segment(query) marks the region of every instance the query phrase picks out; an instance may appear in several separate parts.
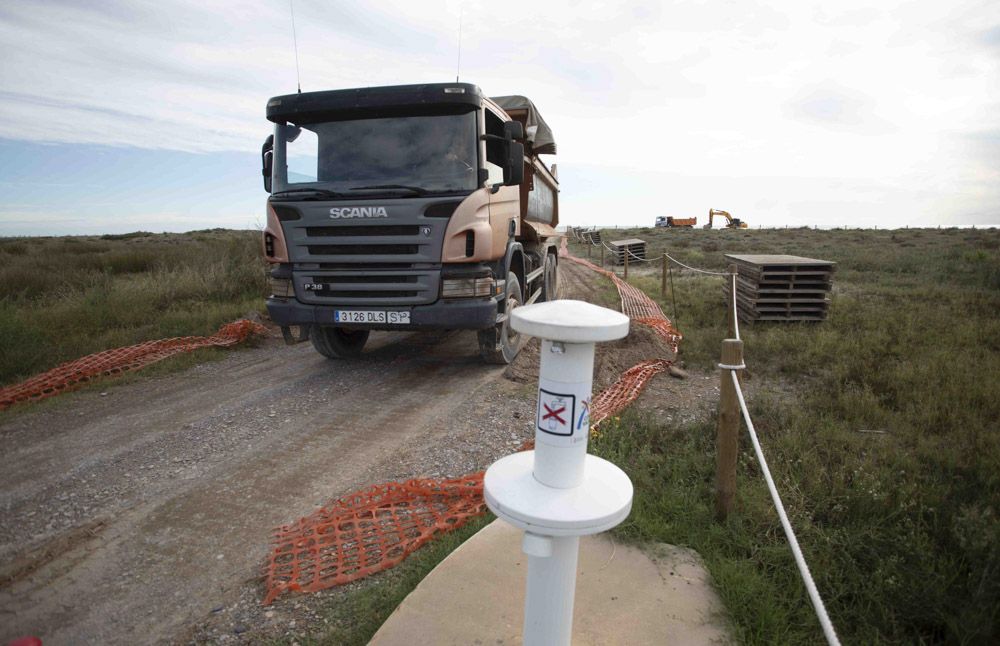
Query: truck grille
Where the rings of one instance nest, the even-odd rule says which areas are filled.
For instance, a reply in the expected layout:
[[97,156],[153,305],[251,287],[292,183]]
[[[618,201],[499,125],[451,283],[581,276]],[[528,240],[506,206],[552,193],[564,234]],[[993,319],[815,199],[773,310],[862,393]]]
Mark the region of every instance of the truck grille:
[[380,245],[367,244],[365,245],[307,245],[307,249],[310,255],[315,256],[338,255],[411,255],[419,253],[418,245],[397,244],[393,245],[388,244]]
[[416,225],[370,225],[366,226],[315,226],[306,228],[306,236],[311,237],[386,236],[417,236],[420,232],[420,227]]
[[293,283],[296,297],[300,302],[319,305],[386,306],[430,304],[439,299],[441,250],[448,221],[446,217],[430,217],[429,213],[444,215],[454,210],[455,198],[444,200],[440,197],[416,197],[403,199],[364,200],[350,201],[352,207],[385,207],[389,217],[373,218],[331,219],[331,209],[337,202],[306,202],[296,206],[301,215],[298,220],[282,220],[290,260],[293,266]]
[[405,273],[382,270],[375,273],[361,274],[357,270],[328,273],[303,271],[294,273],[295,288],[299,300],[306,303],[345,305],[425,304],[437,301],[440,279],[440,270],[409,271]]

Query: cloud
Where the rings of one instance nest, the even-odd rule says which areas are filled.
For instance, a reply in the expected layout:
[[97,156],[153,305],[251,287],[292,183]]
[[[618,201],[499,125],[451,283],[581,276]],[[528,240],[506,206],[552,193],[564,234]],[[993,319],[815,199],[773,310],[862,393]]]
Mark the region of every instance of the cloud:
[[[456,76],[459,12],[463,14],[461,76],[492,95],[523,94],[532,98],[555,130],[568,219],[597,217],[596,204],[621,199],[596,171],[587,173],[596,184],[575,184],[573,168],[608,168],[620,188],[630,171],[639,180],[626,186],[630,194],[693,208],[726,182],[749,177],[849,182],[877,213],[886,207],[877,200],[920,190],[939,196],[925,200],[945,212],[949,204],[1000,203],[993,134],[1000,129],[1000,56],[1000,5],[993,0],[887,0],[876,8],[863,0],[844,0],[836,6],[818,2],[712,2],[688,3],[512,0],[501,7],[485,0],[351,2],[344,0],[294,0],[303,90],[446,81]],[[167,160],[174,150],[226,158],[254,181],[253,200],[260,197],[256,167],[260,144],[270,129],[263,112],[268,97],[296,91],[295,58],[288,2],[247,4],[236,0],[125,0],[83,3],[73,0],[0,3],[0,139],[99,146],[103,161],[116,154],[129,159],[131,149],[154,151]],[[788,207],[779,183],[761,178],[756,184],[740,182],[739,209],[761,208],[782,217],[808,217]],[[679,179],[666,198],[658,191],[663,176],[712,178],[696,187]],[[248,188],[233,177],[226,200],[236,202]],[[835,187],[823,193],[831,203],[851,196]],[[191,179],[163,176],[164,192]],[[596,191],[595,200],[576,200],[574,194]],[[887,192],[861,191],[870,181]],[[119,179],[134,170],[116,165]]]
[[885,121],[878,118],[873,113],[875,105],[874,98],[832,83],[828,83],[804,91],[796,98],[789,102],[788,107],[790,113],[794,118],[832,128],[845,129],[861,133],[875,134],[888,132],[892,129]]
[[980,39],[982,43],[988,47],[995,49],[1000,50],[1000,23],[983,32]]

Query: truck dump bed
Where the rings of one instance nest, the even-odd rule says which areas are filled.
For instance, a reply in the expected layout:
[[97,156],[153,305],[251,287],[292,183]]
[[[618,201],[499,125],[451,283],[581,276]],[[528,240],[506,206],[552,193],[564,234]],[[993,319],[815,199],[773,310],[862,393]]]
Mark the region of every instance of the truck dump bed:
[[530,99],[519,95],[491,97],[491,100],[501,108],[513,119],[521,122],[525,130],[525,153],[526,157],[525,176],[526,181],[521,185],[522,223],[540,236],[557,235],[555,228],[559,224],[558,211],[558,182],[554,174],[537,155],[544,154],[556,154],[556,144],[552,131]]

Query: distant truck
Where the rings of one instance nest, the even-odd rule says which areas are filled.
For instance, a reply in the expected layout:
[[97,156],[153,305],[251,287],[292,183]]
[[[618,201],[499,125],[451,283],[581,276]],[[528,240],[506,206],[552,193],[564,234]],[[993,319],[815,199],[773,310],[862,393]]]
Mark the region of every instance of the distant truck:
[[267,102],[266,116],[275,126],[262,149],[262,173],[268,193],[266,226],[263,233],[264,254],[271,265],[271,291],[266,307],[289,343],[310,339],[316,350],[331,359],[359,356],[372,330],[470,329],[478,332],[480,354],[489,363],[510,363],[520,349],[520,339],[510,326],[510,311],[523,304],[554,299],[557,291],[558,187],[555,165],[549,168],[538,156],[557,152],[552,132],[531,101],[524,96],[486,97],[478,86],[461,82],[324,91],[277,96]]
[[697,218],[677,218],[670,216],[657,216],[655,223],[655,227],[678,227],[693,228],[697,223]]

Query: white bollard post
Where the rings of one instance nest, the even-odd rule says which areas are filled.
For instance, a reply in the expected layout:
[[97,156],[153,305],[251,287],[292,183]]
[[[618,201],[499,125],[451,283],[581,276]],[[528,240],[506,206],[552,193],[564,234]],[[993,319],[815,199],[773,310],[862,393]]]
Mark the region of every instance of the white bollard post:
[[516,308],[511,315],[511,324],[516,331],[542,339],[534,451],[518,453],[498,460],[486,471],[483,494],[490,509],[499,517],[525,531],[521,548],[528,557],[523,643],[527,646],[557,646],[570,644],[579,542],[579,537],[602,532],[619,524],[630,513],[633,491],[629,477],[616,466],[587,452],[595,343],[623,338],[628,334],[629,319],[621,313],[580,301],[561,300]]

